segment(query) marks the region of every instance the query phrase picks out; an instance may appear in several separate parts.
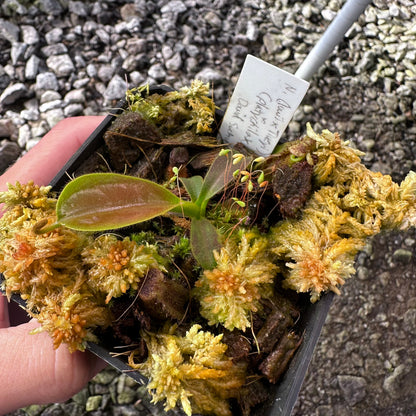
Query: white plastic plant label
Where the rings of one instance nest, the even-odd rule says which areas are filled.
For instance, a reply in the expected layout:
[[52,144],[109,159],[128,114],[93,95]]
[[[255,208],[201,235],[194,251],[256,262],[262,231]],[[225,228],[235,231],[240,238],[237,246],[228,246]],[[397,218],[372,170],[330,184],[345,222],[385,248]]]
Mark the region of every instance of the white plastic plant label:
[[234,144],[240,142],[261,156],[270,155],[275,147],[297,108],[300,104],[309,86],[308,82],[293,75],[251,55],[248,54],[226,111],[220,129],[220,135],[225,142]]

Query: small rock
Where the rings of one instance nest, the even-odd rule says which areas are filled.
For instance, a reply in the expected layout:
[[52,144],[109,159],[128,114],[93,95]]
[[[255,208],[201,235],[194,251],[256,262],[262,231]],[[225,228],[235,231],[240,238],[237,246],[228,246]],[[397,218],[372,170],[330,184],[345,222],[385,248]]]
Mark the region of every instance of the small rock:
[[85,103],[85,90],[83,89],[76,89],[70,91],[65,95],[64,99],[65,103],[71,104],[76,103]]
[[27,96],[29,92],[28,89],[25,84],[21,83],[17,83],[7,87],[0,96],[0,104],[5,105],[9,105],[14,103],[18,100],[22,98]]
[[40,97],[40,104],[42,104],[53,101],[60,100],[61,100],[62,97],[61,96],[57,91],[52,90],[48,90],[44,92],[43,92],[41,96]]
[[47,66],[59,77],[64,77],[69,75],[75,71],[75,67],[69,55],[65,54],[61,55],[50,56],[46,61]]
[[344,375],[338,375],[337,379],[344,398],[347,403],[352,406],[363,400],[366,395],[366,386],[367,384],[365,379],[361,377],[356,376]]
[[90,396],[87,400],[86,404],[85,409],[87,412],[91,412],[96,410],[100,407],[102,398],[100,395],[96,395],[94,396]]
[[40,64],[41,62],[40,58],[33,54],[32,54],[28,60],[27,61],[25,67],[25,77],[27,80],[31,80],[35,79],[38,73]]
[[74,14],[83,17],[87,17],[89,14],[88,8],[84,2],[78,1],[69,1],[68,6],[69,11]]
[[204,18],[209,25],[215,28],[221,28],[222,26],[222,21],[218,15],[214,12],[212,11],[208,11],[210,12],[206,13]]
[[84,108],[82,104],[76,103],[75,103],[67,105],[64,109],[64,113],[65,117],[71,117],[79,115],[82,113]]
[[31,109],[26,109],[21,111],[20,114],[23,119],[29,121],[34,121],[38,120],[39,116],[39,112],[38,109],[34,108],[29,108]]
[[403,329],[409,333],[415,335],[416,335],[416,308],[410,308],[404,313],[403,318]]
[[156,63],[149,68],[148,73],[149,76],[154,79],[158,82],[160,82],[164,81],[166,77],[166,73],[162,65],[158,63]]
[[23,124],[19,129],[18,141],[17,142],[20,147],[21,148],[25,148],[27,143],[32,137],[30,126],[27,124]]
[[42,54],[46,57],[51,57],[51,56],[67,54],[68,50],[68,48],[62,43],[54,43],[56,44],[47,45],[41,48],[41,50]]
[[281,49],[281,39],[280,35],[272,33],[266,33],[263,38],[264,47],[266,48],[267,53],[271,55],[276,53],[277,52]]
[[11,22],[0,18],[0,36],[8,41],[12,44],[18,41],[19,37],[20,30],[18,26]]
[[177,14],[185,12],[187,9],[187,5],[186,7],[185,3],[180,0],[171,0],[163,6],[162,5],[161,12],[164,13],[172,13]]
[[18,132],[17,128],[14,124],[11,119],[6,118],[2,118],[1,120],[0,118],[0,137],[3,138],[13,138],[17,137]]
[[59,100],[48,101],[44,103],[39,106],[39,111],[42,113],[44,113],[54,109],[62,108],[63,104],[62,100],[58,99]]
[[173,56],[166,61],[166,68],[171,71],[177,71],[181,68],[182,64],[182,59],[180,53],[175,53]]
[[10,54],[12,64],[16,67],[16,64],[23,60],[25,52],[27,48],[27,44],[20,42],[14,42],[12,46]]
[[393,254],[393,260],[404,264],[409,264],[412,260],[413,255],[412,251],[404,249],[397,249]]
[[256,41],[259,35],[259,30],[256,24],[252,21],[248,21],[247,24],[246,36],[248,40],[253,41],[253,42]]
[[28,25],[23,25],[21,26],[22,36],[23,42],[28,45],[36,45],[39,41],[39,36],[38,32],[34,26]]
[[58,109],[53,109],[44,113],[45,118],[51,128],[57,124],[57,123],[65,118],[63,111],[61,108],[56,108]]
[[124,405],[129,404],[134,402],[136,397],[136,392],[130,388],[127,388],[117,395],[119,396],[118,397],[117,400],[118,404]]
[[45,39],[48,44],[51,45],[55,44],[60,43],[63,37],[63,30],[60,28],[54,28],[45,34]]
[[115,70],[111,65],[101,65],[98,70],[97,74],[99,79],[104,82],[107,82],[111,80],[114,74]]
[[4,0],[2,3],[2,7],[4,12],[7,16],[12,15],[12,16],[16,13],[20,15],[26,15],[28,12],[27,8],[21,4],[20,5],[20,0]]
[[116,374],[112,371],[107,370],[103,370],[95,376],[92,380],[93,383],[101,384],[106,385],[110,384],[115,378]]
[[25,150],[28,151],[38,144],[40,140],[40,138],[32,138],[28,140],[25,147]]
[[383,388],[392,398],[397,399],[401,397],[405,397],[408,393],[409,387],[408,378],[409,380],[408,374],[412,371],[412,367],[406,366],[404,363],[395,368],[392,374],[385,378],[383,384]]
[[126,81],[118,75],[115,75],[111,80],[108,85],[104,93],[104,95],[105,99],[110,100],[121,99],[125,94],[127,86],[126,85]]
[[197,79],[201,79],[203,81],[208,82],[219,81],[223,79],[224,77],[222,73],[214,69],[210,68],[204,68],[203,70],[199,72],[196,76]]
[[15,143],[5,139],[0,142],[0,175],[11,165],[17,160],[21,153],[20,147]]
[[51,15],[56,16],[62,13],[63,9],[59,1],[57,0],[38,0],[37,3],[37,7],[43,12],[48,15]]
[[126,48],[127,52],[131,55],[138,55],[138,54],[146,52],[147,48],[147,43],[146,39],[134,38],[129,38],[126,44]]
[[41,73],[36,76],[36,83],[35,87],[37,91],[52,90],[56,91],[60,88],[59,87],[58,81],[55,74],[51,72],[43,72],[45,73]]
[[134,4],[124,4],[120,9],[120,13],[121,17],[124,21],[128,22],[134,18],[137,17],[137,13],[136,8]]

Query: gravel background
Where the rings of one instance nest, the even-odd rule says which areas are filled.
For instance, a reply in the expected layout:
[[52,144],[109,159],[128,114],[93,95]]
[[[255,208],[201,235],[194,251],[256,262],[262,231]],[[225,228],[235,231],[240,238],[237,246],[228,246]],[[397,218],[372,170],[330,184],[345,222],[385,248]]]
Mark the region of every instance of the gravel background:
[[[31,147],[57,122],[64,117],[87,114],[105,114],[124,93],[127,84],[133,86],[146,82],[182,86],[197,77],[213,83],[216,102],[224,108],[248,52],[293,73],[328,25],[344,2],[339,0],[215,0],[211,2],[199,0],[117,0],[89,1],[47,0],[2,0],[0,11],[0,173]],[[357,260],[357,276],[344,286],[342,295],[334,301],[294,411],[293,415],[341,416],[346,415],[408,416],[416,414],[416,317],[415,250],[416,234],[413,230],[407,233],[383,235],[372,240]],[[341,44],[314,77],[306,97],[287,130],[287,138],[294,138],[303,133],[306,121],[311,121],[314,127],[336,130],[366,152],[365,164],[400,181],[410,169],[416,169],[416,8],[414,0],[374,0],[363,16],[353,26]],[[67,403],[31,407],[17,411],[12,415],[77,415],[89,412],[93,415],[161,415],[160,408],[153,407],[145,393],[127,377],[109,369],[101,373],[82,391]]]

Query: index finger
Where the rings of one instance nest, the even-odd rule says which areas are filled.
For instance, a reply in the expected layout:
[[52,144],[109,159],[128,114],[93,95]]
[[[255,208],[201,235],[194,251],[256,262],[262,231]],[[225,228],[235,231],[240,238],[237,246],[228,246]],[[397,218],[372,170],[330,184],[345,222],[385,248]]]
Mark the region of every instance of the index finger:
[[7,183],[13,184],[17,181],[25,183],[31,180],[38,185],[47,185],[82,144],[100,123],[104,118],[104,116],[82,116],[64,119],[55,126],[42,138],[38,144],[22,157],[3,174],[0,178],[0,191],[7,189]]

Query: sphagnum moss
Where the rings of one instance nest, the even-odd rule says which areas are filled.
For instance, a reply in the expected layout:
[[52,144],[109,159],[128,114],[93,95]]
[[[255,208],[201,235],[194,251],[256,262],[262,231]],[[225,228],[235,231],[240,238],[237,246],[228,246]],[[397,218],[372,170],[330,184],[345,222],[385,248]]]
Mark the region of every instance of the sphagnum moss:
[[314,167],[314,178],[319,187],[304,207],[302,218],[282,221],[270,230],[270,238],[274,247],[272,250],[287,267],[282,271],[285,278],[283,286],[301,292],[310,292],[312,302],[318,301],[321,294],[329,290],[339,294],[339,287],[355,273],[354,264],[355,255],[365,244],[366,239],[384,230],[407,229],[416,225],[415,207],[416,201],[416,173],[410,172],[400,185],[393,182],[390,176],[373,172],[365,167],[360,160],[362,153],[350,147],[340,139],[339,135],[324,130],[321,135],[316,134],[309,125],[306,136],[316,141],[316,149],[311,153],[317,157],[317,162]]

